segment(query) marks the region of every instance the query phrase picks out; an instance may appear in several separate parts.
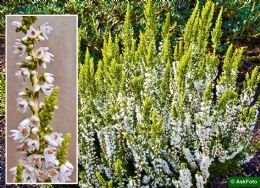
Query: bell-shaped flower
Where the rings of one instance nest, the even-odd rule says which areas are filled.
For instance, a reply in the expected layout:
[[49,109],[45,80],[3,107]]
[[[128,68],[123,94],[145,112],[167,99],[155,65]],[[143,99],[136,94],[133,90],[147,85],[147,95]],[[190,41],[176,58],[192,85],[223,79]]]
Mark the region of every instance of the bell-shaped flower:
[[28,104],[27,100],[26,100],[22,98],[18,98],[16,99],[17,101],[17,110],[23,113],[25,113],[28,109]]
[[53,84],[45,83],[41,86],[41,87],[44,94],[48,96],[52,93],[54,85]]
[[15,21],[13,21],[12,24],[12,26],[14,26],[18,28],[22,26],[21,22]]
[[13,53],[15,54],[19,54],[19,56],[23,56],[26,51],[26,46],[20,42],[14,42],[16,43],[12,46],[15,48]]
[[34,115],[32,115],[30,119],[30,125],[33,127],[40,127],[40,120],[38,116]]
[[41,88],[39,84],[36,84],[33,88],[34,93],[35,92],[38,92],[40,89]]
[[32,127],[32,133],[35,135],[38,133],[39,129],[38,127],[34,127],[33,129]]
[[35,104],[33,100],[29,100],[28,104],[32,107],[34,107]]
[[73,166],[70,162],[67,161],[66,163],[61,165],[60,169],[60,173],[64,176],[68,176],[67,177],[71,175],[73,171],[74,167]]
[[29,164],[30,162],[33,166],[37,167],[36,166],[40,168],[42,167],[42,163],[43,155],[35,154],[31,155],[28,157]]
[[28,31],[27,30],[27,35],[28,37],[33,39],[37,38],[40,34],[40,31],[36,29],[32,26],[31,25]]
[[30,76],[30,72],[28,68],[22,68],[16,72],[15,75],[16,76],[20,79],[28,79]]
[[44,80],[48,83],[52,84],[54,82],[54,78],[52,73],[44,73]]
[[47,174],[46,172],[47,170],[39,168],[38,167],[36,174],[37,174],[37,178],[40,182],[44,182],[46,178]]
[[28,36],[26,34],[21,40],[25,42],[28,40]]
[[29,125],[25,125],[25,124],[23,125],[19,125],[18,130],[11,130],[12,134],[11,136],[12,136],[15,141],[17,141],[21,142],[25,140],[30,134],[30,129]]
[[29,165],[26,165],[24,166],[25,168],[22,173],[22,178],[23,180],[21,181],[28,183],[36,183],[37,170],[33,167]]
[[52,183],[63,183],[66,182],[62,180],[58,171],[56,170],[58,169],[53,168],[49,170],[48,173],[48,177],[50,177]]
[[40,59],[44,58],[45,51],[43,47],[41,47],[36,50],[32,52],[34,53],[32,53],[35,58]]
[[27,56],[24,58],[28,61],[31,61],[33,59],[32,56]]
[[54,55],[49,52],[45,52],[43,60],[48,63],[51,61],[53,61],[53,59]]
[[19,91],[18,95],[22,97],[25,96],[27,96],[27,92],[23,90],[19,90]]
[[63,140],[62,135],[61,133],[54,132],[54,133],[47,135],[44,136],[45,141],[50,145],[56,147],[61,146]]
[[56,148],[52,147],[48,146],[50,147],[45,148],[44,151],[45,166],[46,168],[51,167],[53,167],[59,165],[59,162],[56,157]]
[[38,140],[28,139],[27,140],[28,151],[31,152],[39,149],[39,141]]
[[40,29],[41,32],[44,38],[45,37],[47,40],[48,38],[47,34],[48,36],[53,29],[51,26],[49,26],[47,22],[41,26]]

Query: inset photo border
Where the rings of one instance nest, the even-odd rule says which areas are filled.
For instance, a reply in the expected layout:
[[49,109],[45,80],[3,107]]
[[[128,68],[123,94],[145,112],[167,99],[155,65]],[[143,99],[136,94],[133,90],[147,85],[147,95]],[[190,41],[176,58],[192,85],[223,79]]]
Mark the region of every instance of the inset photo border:
[[78,76],[78,15],[6,15],[6,127],[6,184],[78,184],[78,179],[78,94],[77,90]]

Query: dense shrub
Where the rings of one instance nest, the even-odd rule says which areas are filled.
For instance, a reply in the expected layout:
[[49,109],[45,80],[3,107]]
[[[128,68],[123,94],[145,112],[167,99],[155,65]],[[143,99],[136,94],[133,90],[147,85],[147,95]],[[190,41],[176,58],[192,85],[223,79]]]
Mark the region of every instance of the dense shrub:
[[[105,0],[95,1],[89,0],[87,1],[83,0],[45,1],[37,0],[33,1],[23,0],[9,0],[0,2],[0,7],[2,15],[0,19],[0,29],[2,36],[4,33],[4,14],[79,14],[79,35],[81,39],[81,50],[78,52],[85,51],[87,47],[89,48],[91,55],[97,59],[101,57],[101,51],[104,36],[108,37],[110,31],[114,37],[121,30],[122,30],[127,1],[109,1]],[[238,42],[245,41],[256,44],[259,31],[259,14],[258,14],[260,6],[257,5],[255,1],[237,1],[229,0],[225,1],[219,0],[213,0],[216,4],[216,10],[220,10],[221,6],[223,6],[223,28],[224,36],[228,38],[231,42]],[[178,0],[174,1],[155,1],[155,6],[153,11],[155,12],[158,26],[156,33],[158,38],[160,33],[162,24],[165,17],[166,12],[171,12],[171,26],[170,31],[173,42],[178,41],[182,34],[184,28],[184,24],[190,15],[195,5],[193,0],[184,1],[182,0]],[[143,1],[131,0],[130,2],[132,9],[131,19],[133,28],[134,36],[138,37],[140,31],[144,31],[145,21],[143,18]],[[200,4],[203,5],[207,0],[199,0]],[[226,45],[221,47],[225,49]],[[215,13],[215,20],[217,16]]]
[[[138,35],[138,40],[134,37],[131,22],[130,5],[128,6],[123,28],[121,33],[123,48],[121,53],[119,45],[119,38],[110,36],[103,42],[102,57],[98,62],[97,69],[95,69],[95,63],[87,49],[85,63],[80,67],[79,80],[79,111],[80,185],[84,187],[187,187],[195,186],[205,187],[212,176],[225,174],[231,169],[235,170],[239,169],[240,165],[250,160],[258,146],[251,143],[252,131],[257,120],[259,101],[255,102],[255,92],[260,80],[259,69],[255,68],[251,74],[247,74],[242,88],[238,88],[236,82],[239,66],[240,68],[243,49],[234,49],[231,43],[222,63],[219,58],[222,18],[223,9],[220,10],[214,25],[212,23],[215,7],[214,3],[207,1],[201,11],[199,3],[195,7],[185,27],[183,38],[174,48],[170,40],[170,13],[166,16],[159,39],[156,33],[158,29],[154,12],[154,3],[150,0],[146,4],[144,9],[145,23],[145,30]],[[158,49],[156,43],[161,38]]]

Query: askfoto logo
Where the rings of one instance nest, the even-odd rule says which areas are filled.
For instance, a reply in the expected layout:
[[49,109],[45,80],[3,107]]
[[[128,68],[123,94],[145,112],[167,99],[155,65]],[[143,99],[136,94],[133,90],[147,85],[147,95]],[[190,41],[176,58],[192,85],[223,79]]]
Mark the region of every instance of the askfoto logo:
[[228,180],[228,187],[259,187],[260,185],[260,177],[230,177],[226,180]]

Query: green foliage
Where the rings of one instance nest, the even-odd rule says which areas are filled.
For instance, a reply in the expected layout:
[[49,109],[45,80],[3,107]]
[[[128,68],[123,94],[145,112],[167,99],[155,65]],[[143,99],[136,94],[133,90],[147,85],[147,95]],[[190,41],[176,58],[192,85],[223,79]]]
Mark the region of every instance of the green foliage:
[[[71,1],[67,0],[63,1],[36,1],[32,2],[27,0],[21,1],[10,0],[8,1],[3,1],[0,5],[2,15],[0,19],[0,26],[1,34],[4,35],[4,14],[78,14],[79,18],[79,26],[80,48],[79,52],[84,51],[89,48],[91,55],[98,59],[101,57],[102,52],[103,36],[107,37],[110,31],[114,36],[124,28],[124,23],[129,24],[124,19],[124,15],[130,7],[132,10],[131,16],[132,28],[126,28],[131,32],[124,32],[127,34],[137,37],[140,31],[144,31],[145,26],[144,15],[148,15],[149,12],[143,13],[143,1],[108,1],[104,0],[98,1],[83,1],[85,0]],[[255,39],[257,39],[259,31],[257,24],[259,21],[259,5],[254,1],[236,1],[230,0],[224,1],[218,0],[214,0],[217,10],[220,10],[223,6],[223,36],[227,37],[230,41],[234,42],[245,39],[249,42],[254,43]],[[171,40],[178,37],[180,38],[184,29],[184,24],[188,17],[190,16],[195,4],[194,1],[156,1],[154,8],[150,9],[155,13],[154,18],[159,26],[156,35],[158,36],[162,27],[163,21],[167,12],[171,14],[170,28]],[[207,1],[203,0],[200,0],[200,5],[203,5]],[[83,61],[84,54],[81,57]],[[218,46],[222,48],[224,46]]]
[[50,134],[52,131],[52,129],[49,125],[53,117],[53,114],[55,110],[55,106],[58,102],[58,98],[57,97],[59,90],[58,86],[53,89],[53,91],[50,96],[48,96],[44,99],[44,103],[40,111],[39,112],[39,117],[41,124],[41,130],[43,135],[48,134]]
[[22,182],[22,173],[25,168],[24,167],[22,164],[18,164],[16,170],[17,171],[16,176],[15,182],[20,183]]
[[5,115],[5,77],[3,72],[0,72],[0,115],[3,116]]
[[38,18],[35,16],[23,16],[23,18],[21,22],[22,23],[22,27],[16,28],[16,32],[20,32],[21,31],[26,34],[27,30],[29,30],[30,26],[37,21]]
[[66,158],[68,153],[67,151],[71,137],[70,133],[67,133],[64,137],[64,141],[63,139],[61,147],[56,151],[57,160],[60,162],[60,165],[64,164],[66,162]]

